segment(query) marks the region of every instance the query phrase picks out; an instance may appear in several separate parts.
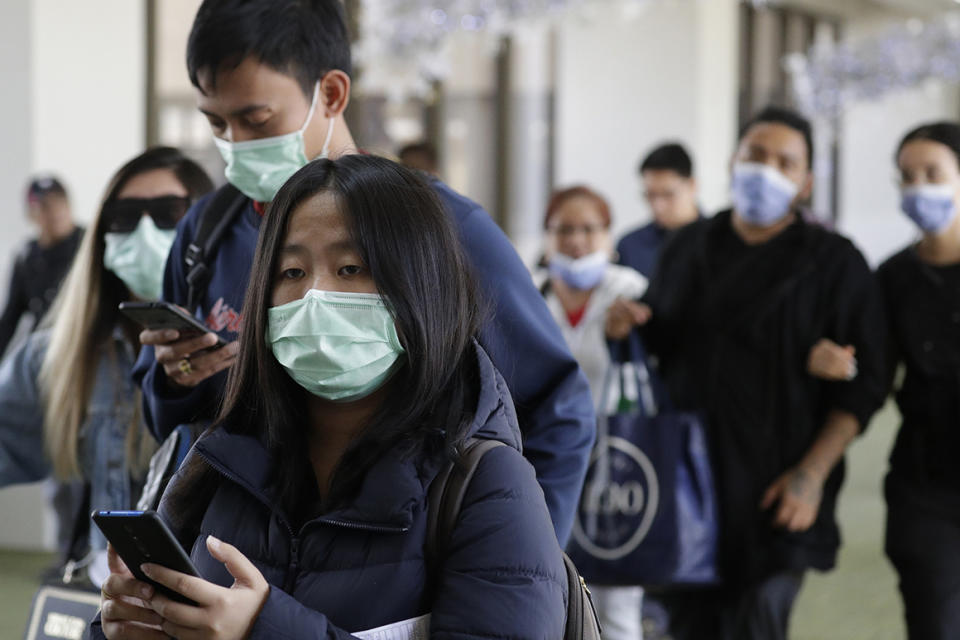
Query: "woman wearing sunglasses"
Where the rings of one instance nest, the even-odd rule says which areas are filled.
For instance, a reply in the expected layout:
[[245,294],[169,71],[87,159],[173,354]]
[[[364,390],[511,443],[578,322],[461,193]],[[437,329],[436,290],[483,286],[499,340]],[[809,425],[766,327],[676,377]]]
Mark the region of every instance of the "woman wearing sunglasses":
[[[90,486],[91,509],[125,509],[133,502],[131,479],[145,468],[151,446],[139,416],[139,392],[128,376],[138,351],[138,329],[117,312],[119,303],[130,300],[159,298],[164,263],[174,237],[174,227],[193,201],[213,188],[205,171],[174,148],[160,147],[146,151],[123,166],[110,181],[100,210],[84,239],[62,287],[40,330],[33,334],[0,365],[0,486],[37,481],[53,474],[62,479],[83,478]],[[105,559],[106,542],[97,530],[91,530],[91,558]],[[101,578],[105,577],[105,562],[99,562]]]

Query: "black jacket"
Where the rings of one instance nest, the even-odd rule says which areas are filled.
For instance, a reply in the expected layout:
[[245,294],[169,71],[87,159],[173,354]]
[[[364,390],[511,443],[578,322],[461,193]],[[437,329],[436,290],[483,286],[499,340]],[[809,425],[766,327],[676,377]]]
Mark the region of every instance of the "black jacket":
[[[217,486],[200,488],[214,493],[199,518],[186,517],[170,498],[180,481],[176,476],[160,505],[160,513],[189,550],[194,564],[204,578],[227,587],[233,582],[226,569],[207,552],[205,541],[208,533],[234,545],[254,563],[271,585],[269,596],[254,625],[250,640],[333,640],[353,637],[351,633],[431,613],[430,639],[502,638],[554,640],[563,636],[567,583],[561,552],[532,466],[522,456],[516,416],[506,384],[482,349],[477,347],[480,391],[470,435],[507,443],[484,456],[468,488],[458,522],[445,546],[447,555],[433,576],[425,562],[426,504],[428,489],[443,461],[387,453],[368,470],[358,494],[345,506],[295,526],[296,518],[283,510],[270,480],[278,462],[254,437],[231,434],[221,427],[200,439],[190,453],[218,472]],[[103,638],[98,619],[94,624],[92,638]],[[190,510],[202,499],[192,491]]]
[[894,255],[878,268],[878,277],[883,291],[890,328],[890,374],[901,363],[905,365],[905,376],[895,394],[903,421],[891,458],[891,472],[927,490],[953,494],[952,503],[960,499],[960,465],[956,462],[960,449],[960,265],[936,267],[921,262],[912,246]]
[[[658,270],[644,299],[653,307],[653,319],[644,331],[648,346],[660,359],[662,371],[678,408],[705,410],[709,421],[708,431],[717,482],[721,519],[721,564],[729,583],[751,583],[784,569],[832,568],[840,538],[833,512],[844,472],[842,462],[827,479],[819,515],[811,530],[795,535],[772,528],[773,513],[758,509],[764,491],[778,476],[799,462],[816,439],[830,410],[848,410],[864,428],[884,399],[883,364],[885,328],[879,293],[869,268],[858,250],[845,238],[800,219],[775,238],[760,246],[747,246],[734,234],[729,210],[680,230],[664,249]],[[820,337],[856,346],[860,374],[851,382],[824,382],[806,373],[809,351]]]
[[78,227],[69,235],[54,245],[45,248],[40,246],[36,240],[32,240],[24,247],[15,260],[12,269],[6,305],[0,318],[0,355],[1,357],[16,332],[21,317],[26,313],[32,314],[32,331],[36,327],[48,310],[59,289],[61,283],[70,267],[83,235],[83,229]]

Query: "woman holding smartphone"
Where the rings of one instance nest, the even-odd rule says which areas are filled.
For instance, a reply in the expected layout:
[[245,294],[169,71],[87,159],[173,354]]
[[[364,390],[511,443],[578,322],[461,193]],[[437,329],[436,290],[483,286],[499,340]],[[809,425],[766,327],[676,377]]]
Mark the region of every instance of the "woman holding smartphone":
[[885,297],[892,345],[891,372],[902,365],[905,374],[895,390],[903,421],[892,454],[885,488],[888,507],[885,551],[899,574],[909,639],[940,640],[960,637],[960,473],[960,406],[957,387],[960,382],[960,175],[960,123],[942,122],[921,126],[905,135],[895,157],[901,178],[903,211],[919,229],[921,238],[886,261],[877,272]]
[[[448,216],[431,189],[409,170],[375,156],[349,155],[336,161],[318,160],[304,167],[283,186],[266,214],[246,297],[238,360],[231,370],[226,399],[218,421],[202,436],[165,493],[159,512],[189,552],[200,578],[145,564],[145,574],[196,602],[196,606],[173,602],[139,581],[112,555],[113,573],[102,588],[102,622],[94,622],[93,638],[349,638],[354,633],[430,614],[429,638],[562,638],[567,590],[561,552],[533,469],[520,453],[520,435],[512,402],[503,379],[474,338],[482,318],[477,289]],[[427,489],[469,436],[507,443],[486,453],[469,485],[457,523],[442,555],[431,567],[426,562]]]
[[[213,187],[203,169],[174,148],[158,147],[141,154],[120,168],[109,184],[101,208],[87,232],[53,306],[40,328],[8,356],[0,367],[0,486],[37,481],[53,474],[62,479],[83,478],[90,486],[90,506],[96,509],[126,509],[134,502],[131,479],[144,470],[153,443],[141,425],[139,392],[128,376],[138,351],[138,329],[117,312],[122,301],[159,298],[165,258],[173,239],[174,228],[191,203]],[[102,556],[107,544],[97,530],[91,530],[91,548]],[[105,562],[101,562],[100,580],[107,575]]]

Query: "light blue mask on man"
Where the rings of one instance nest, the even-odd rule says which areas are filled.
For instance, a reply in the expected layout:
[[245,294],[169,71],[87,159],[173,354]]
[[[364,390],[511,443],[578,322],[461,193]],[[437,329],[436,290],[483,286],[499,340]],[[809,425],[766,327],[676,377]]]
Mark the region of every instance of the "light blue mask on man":
[[781,221],[790,213],[792,204],[799,191],[798,187],[778,170],[768,165],[757,163],[738,163],[734,166],[731,193],[735,210],[742,219],[753,226],[770,227]]
[[937,234],[947,229],[953,221],[957,213],[955,202],[956,189],[953,185],[945,184],[926,184],[904,188],[902,192],[901,207],[905,214],[925,233]]
[[303,298],[268,309],[268,341],[277,360],[294,380],[312,394],[331,401],[348,402],[366,397],[384,385],[401,365],[404,349],[400,343],[393,318],[383,298],[376,294],[338,292],[310,289]]
[[[305,148],[304,133],[314,114],[318,100],[320,85],[319,81],[315,87],[308,115],[300,129],[289,134],[241,142],[233,142],[215,137],[214,141],[226,165],[225,174],[228,181],[240,191],[255,201],[264,202],[272,201],[279,189],[291,176],[308,163]],[[329,153],[329,147],[333,131],[334,121],[331,117],[325,140],[318,158],[326,158]]]

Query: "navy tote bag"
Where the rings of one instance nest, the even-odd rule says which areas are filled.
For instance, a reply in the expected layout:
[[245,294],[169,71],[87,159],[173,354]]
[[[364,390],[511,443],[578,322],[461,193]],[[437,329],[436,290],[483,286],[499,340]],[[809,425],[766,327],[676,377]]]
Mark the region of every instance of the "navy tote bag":
[[577,514],[569,554],[587,581],[599,585],[635,585],[654,586],[705,585],[717,583],[716,549],[718,530],[716,501],[703,421],[698,413],[669,410],[663,387],[648,367],[640,338],[635,332],[627,341],[611,345],[611,366],[606,377],[603,396],[598,411],[598,432]]

